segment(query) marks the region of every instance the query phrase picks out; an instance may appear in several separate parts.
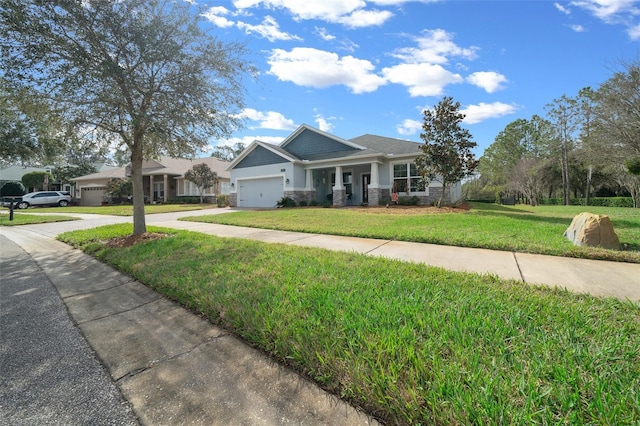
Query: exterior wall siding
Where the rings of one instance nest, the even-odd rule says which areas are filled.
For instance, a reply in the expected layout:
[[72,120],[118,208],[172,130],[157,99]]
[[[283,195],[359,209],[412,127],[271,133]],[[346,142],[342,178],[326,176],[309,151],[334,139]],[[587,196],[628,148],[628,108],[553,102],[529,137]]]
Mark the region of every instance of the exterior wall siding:
[[233,170],[238,169],[274,164],[283,163],[287,163],[288,161],[279,155],[262,147],[263,146],[258,146],[235,166]]
[[303,159],[314,156],[336,152],[345,151],[357,151],[357,150],[325,136],[308,130],[304,130],[293,140],[286,145],[285,149],[293,154],[298,158]]

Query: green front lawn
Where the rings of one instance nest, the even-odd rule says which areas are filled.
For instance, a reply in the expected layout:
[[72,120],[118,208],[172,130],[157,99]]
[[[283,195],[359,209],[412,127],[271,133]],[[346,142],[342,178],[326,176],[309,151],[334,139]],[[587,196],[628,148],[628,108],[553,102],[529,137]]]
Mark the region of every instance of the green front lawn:
[[14,217],[12,221],[10,219],[10,214],[0,214],[0,226],[13,226],[46,223],[79,220],[79,218],[75,217],[66,216],[48,215],[35,215],[16,213],[14,211]]
[[[43,213],[52,212],[50,213],[87,214],[112,215],[119,216],[133,216],[133,205],[107,205],[105,206],[79,206],[42,208],[40,207],[31,208],[23,212]],[[196,204],[158,204],[154,205],[145,205],[145,214],[151,214],[175,212],[217,208],[217,205],[207,204],[202,205]],[[8,208],[1,208],[4,210],[8,210]]]
[[[62,234],[59,239],[84,250],[239,335],[274,358],[318,382],[322,386],[390,424],[639,424],[640,412],[640,304],[572,294],[565,291],[539,288],[490,276],[449,272],[441,269],[351,253],[215,237],[197,233],[149,227],[151,231],[168,233],[166,238],[125,248],[106,248],[105,240],[133,232],[130,223]],[[266,213],[278,215],[297,213],[285,210]],[[321,214],[348,214],[335,209]]]
[[[68,213],[100,214],[102,215],[133,216],[133,205],[107,205],[105,206],[98,206],[94,207],[82,206],[65,207],[55,208],[55,212]],[[213,208],[217,208],[217,206],[209,204],[200,205],[198,204],[157,204],[153,205],[145,205],[145,214],[152,214],[185,211],[197,210]]]
[[[451,245],[594,259],[601,259],[640,263],[640,210],[627,208],[564,206],[504,206],[471,202],[471,210],[461,213],[411,214],[411,209],[406,210],[407,214],[398,214],[402,209],[356,208],[331,209],[319,208],[288,208],[272,210],[244,211],[229,214],[182,219],[186,220],[243,226],[314,233],[320,233]],[[574,217],[582,211],[607,215],[611,218],[615,231],[624,247],[622,251],[577,247],[562,236]]]

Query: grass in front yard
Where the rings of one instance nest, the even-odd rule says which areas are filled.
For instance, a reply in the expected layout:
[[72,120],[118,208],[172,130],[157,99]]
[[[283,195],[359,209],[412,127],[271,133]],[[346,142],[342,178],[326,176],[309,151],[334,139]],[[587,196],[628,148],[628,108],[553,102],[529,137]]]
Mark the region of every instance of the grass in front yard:
[[105,240],[131,233],[131,224],[65,233],[59,239],[87,251],[195,311],[228,328],[282,362],[311,377],[328,390],[364,408],[369,413],[392,424],[638,424],[640,418],[640,306],[634,303],[572,294],[564,291],[533,287],[488,276],[449,272],[436,268],[355,254],[234,239],[224,239],[197,233],[149,227],[150,231],[170,233],[168,238],[124,248],[106,248]]
[[[240,226],[385,239],[482,248],[583,258],[600,259],[640,263],[640,210],[627,208],[588,207],[578,206],[505,206],[477,203],[471,203],[472,209],[463,213],[412,214],[420,209],[347,208],[343,209],[297,208],[255,211],[244,211],[222,215],[189,218],[181,219]],[[614,229],[625,249],[619,251],[575,246],[563,236],[574,216],[584,211],[607,215],[611,218]],[[397,214],[404,211],[408,214]]]
[[26,214],[14,213],[13,221],[10,220],[10,214],[0,214],[0,226],[13,226],[35,224],[57,222],[77,220],[80,218],[78,218],[68,216],[46,215],[32,215]]
[[[54,213],[85,214],[116,215],[115,216],[133,216],[133,205],[124,205],[90,206],[75,206],[65,207],[43,208],[34,208],[27,210],[35,212],[43,213],[49,210]],[[145,205],[145,214],[167,213],[172,212],[199,210],[213,208],[218,208],[214,205],[208,204],[203,205],[193,204],[158,204],[154,205]]]

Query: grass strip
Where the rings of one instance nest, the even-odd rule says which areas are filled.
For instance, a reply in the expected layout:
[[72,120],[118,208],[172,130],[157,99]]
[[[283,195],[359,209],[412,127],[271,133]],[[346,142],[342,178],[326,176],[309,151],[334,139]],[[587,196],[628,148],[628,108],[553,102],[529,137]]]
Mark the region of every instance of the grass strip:
[[[388,209],[389,213],[380,213],[380,209],[352,208],[335,209],[313,208],[297,208],[235,212],[229,214],[183,218],[183,220],[281,230],[406,241],[532,253],[571,257],[640,263],[640,213],[639,209],[600,207],[568,206],[505,206],[477,203],[471,203],[472,208],[465,213],[411,214],[411,210]],[[563,236],[573,217],[583,211],[608,215],[623,246],[624,250],[611,250],[589,247],[577,247]],[[397,214],[404,210],[408,214]]]
[[67,216],[47,215],[35,215],[14,213],[13,220],[10,220],[10,214],[0,214],[0,226],[16,226],[23,225],[47,223],[69,221],[76,220],[80,219],[79,218]]
[[640,306],[631,302],[573,294],[566,291],[530,286],[489,276],[449,272],[441,269],[356,254],[216,237],[192,232],[150,228],[154,231],[170,233],[170,237],[125,248],[107,248],[106,239],[131,233],[130,223],[62,234],[59,239],[87,251],[160,292],[229,329],[282,362],[300,371],[327,389],[390,424],[638,424],[640,414]]
[[[58,207],[54,208],[55,213],[84,214],[115,215],[114,216],[133,216],[133,205],[123,204],[125,205],[86,206],[80,206]],[[208,204],[204,205],[190,204],[157,204],[155,205],[145,205],[145,214],[152,214],[199,210],[213,208],[217,207],[214,205]],[[35,208],[38,212],[42,211],[41,208]],[[3,210],[9,210],[5,208]]]

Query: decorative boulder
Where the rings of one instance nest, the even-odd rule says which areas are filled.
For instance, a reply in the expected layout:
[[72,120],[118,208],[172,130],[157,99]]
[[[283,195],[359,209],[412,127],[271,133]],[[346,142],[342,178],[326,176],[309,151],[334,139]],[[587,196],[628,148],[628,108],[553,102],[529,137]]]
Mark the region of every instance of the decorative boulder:
[[598,215],[584,212],[575,217],[569,227],[564,234],[575,246],[583,246],[598,247],[610,249],[620,249],[620,244],[618,237],[614,231],[613,226],[608,216],[604,215]]

